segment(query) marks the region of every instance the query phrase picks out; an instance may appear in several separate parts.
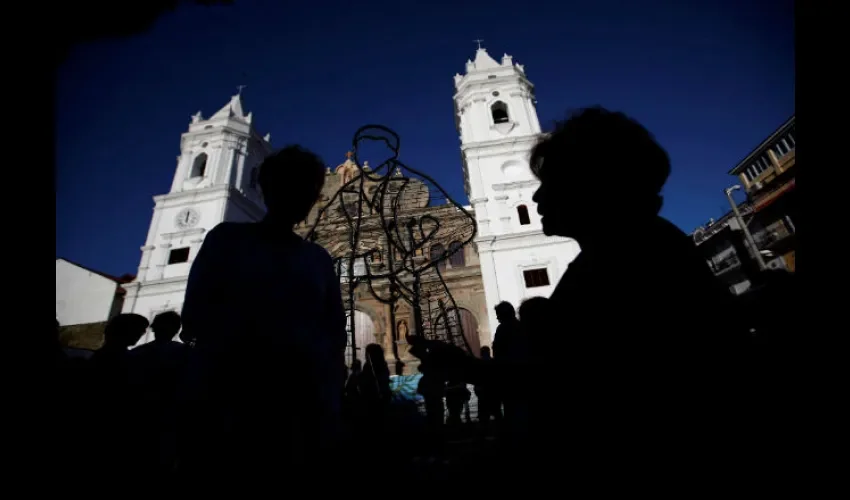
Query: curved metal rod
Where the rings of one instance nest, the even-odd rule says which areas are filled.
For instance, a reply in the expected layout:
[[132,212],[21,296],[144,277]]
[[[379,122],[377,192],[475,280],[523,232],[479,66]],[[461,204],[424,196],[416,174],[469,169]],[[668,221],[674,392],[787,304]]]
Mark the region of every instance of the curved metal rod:
[[[387,156],[372,169],[361,168],[357,174],[340,186],[324,207],[319,207],[316,218],[307,234],[307,239],[318,240],[317,229],[324,220],[338,215],[331,208],[339,204],[339,213],[348,229],[344,254],[335,256],[335,264],[343,285],[345,307],[350,318],[350,342],[353,353],[357,348],[354,315],[358,287],[363,284],[370,297],[395,309],[401,299],[413,307],[416,323],[416,333],[435,337],[442,318],[448,340],[461,338],[463,347],[470,352],[470,343],[464,334],[458,308],[440,268],[443,263],[474,240],[476,229],[475,218],[428,175],[410,167],[399,160],[400,138],[394,131],[382,125],[371,124],[359,128],[352,139],[354,165],[361,165],[360,152],[364,144],[376,142],[385,145],[388,151]],[[451,208],[449,215],[452,219],[462,219],[454,233],[437,215]],[[435,210],[429,210],[430,200],[436,196],[445,201]],[[456,237],[448,247],[441,245],[441,251],[434,253],[436,243]],[[394,321],[392,327],[393,339],[398,338]],[[458,321],[449,321],[449,314],[453,314]],[[398,362],[398,349],[392,350]]]

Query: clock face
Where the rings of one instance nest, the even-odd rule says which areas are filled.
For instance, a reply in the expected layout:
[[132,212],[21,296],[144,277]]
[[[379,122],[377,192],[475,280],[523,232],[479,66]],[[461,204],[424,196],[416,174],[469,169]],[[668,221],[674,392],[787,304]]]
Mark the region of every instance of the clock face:
[[176,224],[178,228],[185,229],[190,228],[195,226],[198,222],[200,217],[197,211],[190,208],[188,208],[179,212],[176,217]]

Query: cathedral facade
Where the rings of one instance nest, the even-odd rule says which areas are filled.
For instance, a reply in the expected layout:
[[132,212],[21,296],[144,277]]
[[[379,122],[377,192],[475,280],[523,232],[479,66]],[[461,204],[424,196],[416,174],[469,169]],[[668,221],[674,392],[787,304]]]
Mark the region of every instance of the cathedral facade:
[[[517,305],[528,296],[548,296],[572,259],[578,254],[578,245],[572,240],[545,237],[531,197],[538,184],[527,166],[530,151],[541,135],[531,83],[526,79],[524,68],[505,55],[499,64],[480,47],[473,60],[467,61],[466,72],[455,76],[455,115],[463,156],[463,178],[470,205],[462,212],[475,218],[478,231],[472,244],[459,247],[461,240],[452,231],[419,249],[413,258],[425,261],[441,254],[449,257],[439,264],[440,274],[451,293],[467,346],[477,356],[480,346],[490,344],[497,325],[493,308],[503,299]],[[257,181],[257,167],[272,150],[269,135],[262,136],[252,125],[252,114],[245,112],[239,94],[206,120],[198,111],[181,140],[181,149],[170,192],[154,197],[154,212],[135,281],[124,286],[127,292],[123,310],[151,318],[162,311],[181,310],[189,270],[206,233],[220,222],[249,222],[261,220],[265,212]],[[411,361],[403,334],[416,332],[413,311],[402,302],[392,310],[362,286],[355,289],[355,309],[353,313],[358,350],[373,341],[383,346],[389,360]],[[342,185],[356,177],[369,165],[357,165],[349,155],[338,167],[328,170],[323,195],[306,221],[295,228],[296,232],[317,242],[336,258],[345,253],[346,217],[327,205]],[[465,222],[455,205],[409,206],[410,213],[428,211],[449,227]],[[392,261],[392,250],[376,241],[369,265],[379,267]],[[346,293],[345,272],[340,272],[342,293]],[[359,212],[365,222],[375,214]]]

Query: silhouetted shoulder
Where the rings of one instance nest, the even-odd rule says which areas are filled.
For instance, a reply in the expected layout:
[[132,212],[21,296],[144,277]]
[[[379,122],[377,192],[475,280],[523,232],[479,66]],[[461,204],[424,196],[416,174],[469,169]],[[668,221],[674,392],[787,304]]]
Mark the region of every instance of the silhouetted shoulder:
[[207,234],[204,241],[228,240],[253,233],[255,230],[256,223],[222,222],[211,229]]
[[333,265],[333,260],[331,256],[327,250],[323,247],[313,242],[305,240],[301,240],[305,252],[314,257],[320,262],[326,263],[331,266]]

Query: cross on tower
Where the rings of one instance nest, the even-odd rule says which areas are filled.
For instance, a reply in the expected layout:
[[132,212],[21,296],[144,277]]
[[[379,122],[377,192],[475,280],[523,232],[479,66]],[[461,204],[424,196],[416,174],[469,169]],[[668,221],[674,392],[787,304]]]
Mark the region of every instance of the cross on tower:
[[247,85],[239,85],[237,86],[238,90],[238,95],[241,95],[242,91]]
[[480,50],[482,49],[481,44],[484,40],[478,39],[474,40],[473,41],[477,43],[478,47],[478,50]]
[[346,158],[351,159],[353,155],[353,152],[349,151],[345,154]]

